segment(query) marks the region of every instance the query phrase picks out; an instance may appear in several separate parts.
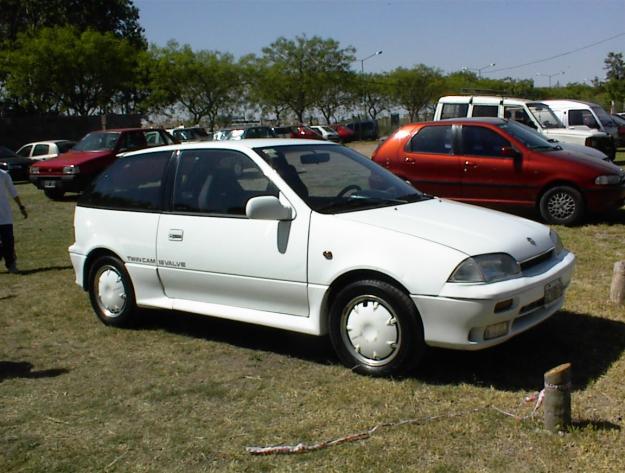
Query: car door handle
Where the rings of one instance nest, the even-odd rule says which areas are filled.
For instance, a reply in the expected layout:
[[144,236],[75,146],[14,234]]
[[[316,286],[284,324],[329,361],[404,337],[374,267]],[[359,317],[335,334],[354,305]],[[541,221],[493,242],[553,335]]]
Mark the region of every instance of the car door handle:
[[179,229],[170,229],[168,232],[168,239],[171,241],[182,241],[183,239],[183,230]]
[[404,157],[404,162],[407,164],[413,165],[415,164],[415,160],[412,158],[408,157]]

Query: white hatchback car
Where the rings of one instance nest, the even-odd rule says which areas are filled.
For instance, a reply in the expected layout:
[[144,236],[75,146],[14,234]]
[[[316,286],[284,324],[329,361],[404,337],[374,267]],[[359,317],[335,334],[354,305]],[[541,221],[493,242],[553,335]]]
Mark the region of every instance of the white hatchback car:
[[[373,375],[398,375],[416,365],[426,345],[471,350],[497,345],[550,317],[560,308],[573,271],[575,255],[564,249],[556,233],[542,224],[506,214],[427,196],[360,154],[340,145],[310,140],[265,139],[184,144],[128,153],[105,170],[79,199],[75,213],[75,242],[69,249],[78,284],[88,291],[95,313],[106,324],[120,326],[130,322],[137,306],[178,310],[275,327],[315,335],[328,333],[342,363],[358,372]],[[248,163],[238,175],[233,166],[243,158]]]
[[16,153],[20,156],[29,158],[34,160],[41,161],[47,160],[58,157],[58,155],[69,151],[76,143],[75,141],[63,140],[54,140],[50,141],[36,142],[26,144],[19,148]]

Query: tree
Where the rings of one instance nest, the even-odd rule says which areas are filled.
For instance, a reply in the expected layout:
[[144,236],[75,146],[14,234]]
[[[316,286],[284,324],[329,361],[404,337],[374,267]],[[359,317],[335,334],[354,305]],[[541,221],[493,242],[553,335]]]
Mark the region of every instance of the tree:
[[243,90],[241,66],[235,62],[232,55],[213,51],[193,51],[189,45],[180,46],[175,41],[171,41],[163,48],[153,46],[150,51],[151,55],[150,68],[150,107],[166,112],[177,106],[181,107],[193,123],[198,123],[207,117],[210,129],[214,130],[219,118],[230,116],[237,107],[241,105]]
[[118,38],[111,33],[101,33],[89,30],[80,33],[72,27],[42,28],[34,35],[18,34],[14,48],[3,52],[0,56],[2,60],[2,67],[6,72],[6,92],[26,109],[40,114],[53,112],[84,116],[108,111],[115,104],[114,97],[131,89],[134,85],[137,66],[137,49],[126,40]]
[[605,89],[610,100],[619,103],[622,108],[625,98],[625,61],[623,58],[623,53],[616,53],[610,52],[604,61],[606,73],[606,81],[604,85]]
[[411,122],[416,120],[422,110],[428,106],[431,106],[441,94],[445,87],[442,74],[439,70],[431,68],[423,64],[420,64],[410,69],[406,69],[400,67],[394,70],[389,74],[389,78],[392,84],[392,95],[395,102],[407,110]]
[[343,77],[349,74],[350,66],[355,59],[354,55],[355,51],[353,47],[340,48],[339,43],[331,39],[325,39],[315,36],[309,39],[305,36],[299,36],[292,40],[280,37],[268,47],[263,48],[263,63],[273,76],[277,78],[277,84],[271,98],[273,102],[287,105],[295,114],[299,122],[303,123],[305,113],[319,103],[324,83],[330,78],[340,81]]
[[124,38],[134,45],[142,48],[146,47],[143,28],[139,25],[139,9],[133,5],[133,0],[0,0],[0,38],[4,38],[11,44],[16,41],[19,33],[35,33],[39,28],[63,26],[69,25],[81,32],[89,29],[105,33],[109,32],[120,38]]
[[360,81],[359,90],[359,94],[363,101],[366,114],[365,118],[370,118],[375,120],[381,112],[391,110],[393,92],[392,90],[393,84],[388,74],[367,74],[359,76]]

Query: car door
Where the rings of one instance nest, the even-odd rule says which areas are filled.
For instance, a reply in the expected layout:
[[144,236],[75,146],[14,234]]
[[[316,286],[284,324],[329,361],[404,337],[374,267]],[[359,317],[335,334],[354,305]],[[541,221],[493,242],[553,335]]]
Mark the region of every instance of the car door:
[[[259,220],[248,219],[245,214],[245,204],[251,197],[265,195],[281,196],[278,190],[249,156],[237,151],[222,149],[193,149],[182,151],[178,157],[178,166],[172,193],[170,209],[161,216],[157,238],[157,260],[160,276],[166,295],[174,300],[174,308],[189,308],[189,303],[214,304],[308,317],[307,278],[307,244],[309,224],[309,214],[300,213],[291,221]],[[246,161],[240,173],[235,173],[235,167],[241,160]]]
[[511,143],[505,136],[490,128],[484,126],[463,124],[460,130],[460,157],[462,164],[462,201],[484,204],[496,204],[511,205],[528,204],[532,202],[529,186],[522,155],[513,148]]
[[404,179],[409,181],[417,188],[426,193],[442,197],[455,198],[460,198],[462,194],[461,189],[461,164],[454,152],[452,124],[433,124],[419,129],[399,152],[397,161],[389,163],[389,169]]

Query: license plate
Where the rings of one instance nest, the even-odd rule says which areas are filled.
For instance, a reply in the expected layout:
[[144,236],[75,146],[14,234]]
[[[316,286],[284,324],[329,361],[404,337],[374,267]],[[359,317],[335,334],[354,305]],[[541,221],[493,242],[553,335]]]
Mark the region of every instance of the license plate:
[[55,188],[56,186],[56,181],[51,180],[47,180],[45,181],[44,182],[44,188]]
[[561,280],[557,279],[545,285],[544,292],[544,304],[547,305],[561,297],[563,293],[563,286]]

